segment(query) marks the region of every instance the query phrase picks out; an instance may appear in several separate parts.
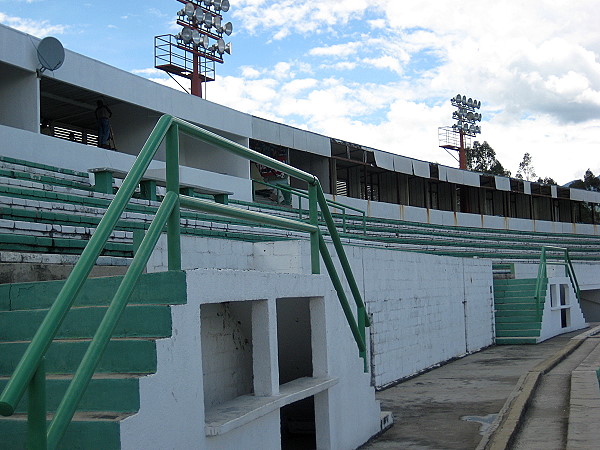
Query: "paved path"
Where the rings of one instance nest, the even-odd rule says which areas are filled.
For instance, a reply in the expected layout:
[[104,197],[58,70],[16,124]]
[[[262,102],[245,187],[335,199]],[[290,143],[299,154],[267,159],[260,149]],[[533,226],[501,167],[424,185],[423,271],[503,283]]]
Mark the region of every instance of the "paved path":
[[379,437],[364,445],[361,449],[444,449],[475,449],[479,444],[483,434],[500,411],[522,375],[566,346],[571,338],[585,330],[559,336],[537,345],[524,345],[494,346],[463,358],[379,392],[377,396],[382,403],[382,410],[393,411],[394,425]]

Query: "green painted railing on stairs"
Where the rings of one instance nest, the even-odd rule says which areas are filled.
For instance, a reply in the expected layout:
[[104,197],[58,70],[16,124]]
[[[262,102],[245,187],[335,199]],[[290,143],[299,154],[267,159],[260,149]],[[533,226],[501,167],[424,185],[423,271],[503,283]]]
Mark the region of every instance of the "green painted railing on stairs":
[[[547,265],[564,265],[566,274],[570,279],[575,289],[577,299],[580,303],[580,290],[579,286],[568,250],[567,248],[552,246],[543,246],[541,250],[540,259],[536,284],[535,296],[536,312],[539,321],[541,319],[542,313],[541,306],[543,297],[545,297],[545,290],[543,293],[544,280],[547,280]],[[549,257],[547,253],[551,251],[554,252],[560,252],[563,259],[563,261],[548,261]]]
[[[116,325],[139,278],[163,230],[167,226],[168,270],[181,271],[180,206],[310,233],[312,273],[320,273],[320,253],[332,281],[367,371],[365,327],[370,325],[365,307],[318,179],[312,175],[268,157],[180,119],[165,115],[160,118],[118,191],[32,340],[0,396],[0,415],[11,416],[25,392],[29,388],[28,425],[28,449],[56,449],[74,415],[79,402],[105,350]],[[77,296],[108,239],[163,140],[166,144],[166,194],[121,283],[48,427],[46,423],[45,378],[45,354]],[[310,223],[283,218],[237,208],[179,194],[179,136],[180,132],[260,164],[270,167],[307,183],[308,187]],[[357,317],[349,303],[318,224],[318,210],[319,206],[355,302]]]
[[[275,190],[289,193],[298,197],[298,213],[299,219],[303,219],[304,210],[302,207],[302,199],[309,199],[309,196],[307,192],[284,185],[279,185],[253,179],[252,182],[267,186]],[[327,199],[327,206],[341,210],[342,220],[342,230],[347,233],[346,221],[347,223],[346,210],[351,210],[359,213],[361,217],[363,234],[366,234],[366,211],[332,200]]]

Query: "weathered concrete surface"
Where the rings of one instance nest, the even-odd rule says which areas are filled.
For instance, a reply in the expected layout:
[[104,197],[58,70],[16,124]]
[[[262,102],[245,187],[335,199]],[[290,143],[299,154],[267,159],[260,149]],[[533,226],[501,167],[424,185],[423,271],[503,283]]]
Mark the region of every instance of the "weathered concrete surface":
[[533,448],[558,449],[565,448],[567,441],[567,429],[569,417],[569,406],[571,374],[599,343],[598,338],[591,338],[585,341],[566,358],[546,374],[542,376],[520,425],[511,447],[517,450],[524,450]]
[[580,333],[581,331],[559,336],[537,345],[512,346],[494,346],[451,363],[379,392],[377,396],[382,403],[382,410],[393,411],[394,426],[386,432],[361,448],[370,449],[475,449],[481,441],[482,434],[500,411],[523,375],[558,352],[569,343],[570,338]]

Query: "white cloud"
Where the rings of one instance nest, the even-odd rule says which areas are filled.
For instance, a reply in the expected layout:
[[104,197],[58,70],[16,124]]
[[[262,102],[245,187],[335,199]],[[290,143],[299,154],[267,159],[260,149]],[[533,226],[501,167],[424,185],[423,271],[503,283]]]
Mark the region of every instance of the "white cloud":
[[[410,156],[455,165],[455,161],[438,147],[437,127],[451,124],[452,108],[448,99],[459,92],[477,98],[482,102],[483,132],[479,139],[489,141],[506,168],[514,172],[525,151],[531,152],[538,175],[552,177],[561,182],[569,181],[589,167],[596,173],[600,167],[597,148],[600,134],[600,36],[595,22],[600,9],[597,0],[554,0],[456,3],[427,0],[412,3],[384,0],[323,0],[319,2],[304,0],[238,0],[232,10],[235,24],[245,38],[267,39],[284,40],[290,49],[304,51],[304,61],[295,54],[293,60],[281,52],[276,60],[265,62],[258,58],[249,66],[240,67],[241,76],[220,77],[208,86],[209,99],[249,113],[323,133],[327,135]],[[306,39],[309,34],[312,48],[307,48]]]
[[31,19],[18,17],[9,16],[0,12],[0,22],[8,26],[31,35],[41,38],[51,35],[59,35],[64,34],[69,27],[61,24],[55,25],[51,24],[46,20],[36,21]]
[[165,75],[167,74],[163,71],[159,69],[155,68],[145,68],[143,69],[135,69],[131,71],[133,73],[137,75],[139,75],[147,77],[161,75]]

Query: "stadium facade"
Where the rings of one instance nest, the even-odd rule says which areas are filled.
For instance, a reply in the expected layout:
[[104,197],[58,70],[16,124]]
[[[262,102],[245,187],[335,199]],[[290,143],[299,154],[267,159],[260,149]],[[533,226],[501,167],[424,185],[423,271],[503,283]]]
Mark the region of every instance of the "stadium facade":
[[[349,262],[369,318],[365,359],[361,359],[330,277],[315,273],[311,241],[305,233],[181,213],[181,279],[163,281],[160,274],[169,273],[168,238],[162,235],[146,266],[147,298],[163,293],[167,313],[168,332],[117,336],[106,351],[124,359],[123,367],[102,366],[89,384],[90,400],[106,406],[81,406],[73,423],[98,423],[97,428],[71,427],[64,437],[97,448],[239,448],[280,448],[287,440],[308,435],[318,448],[356,448],[390,423],[390,417],[380,410],[374,391],[443,362],[501,342],[535,342],[582,327],[600,317],[598,230],[600,193],[476,173],[393,154],[256,117],[166,87],[67,50],[64,66],[53,72],[38,73],[37,38],[0,25],[0,123],[3,217],[0,233],[3,271],[21,275],[25,266],[37,274],[10,278],[0,319],[13,325],[32,321],[18,302],[28,303],[25,292],[48,292],[55,288],[39,283],[56,277],[77,260],[76,243],[91,238],[95,218],[103,216],[103,210],[85,201],[110,202],[162,115],[176,117],[256,152],[316,176],[333,210]],[[184,134],[179,137],[179,178],[189,194],[207,195],[232,207],[296,219],[309,214],[304,184],[219,146]],[[146,215],[165,195],[167,148],[163,142],[148,169],[150,198],[140,189],[132,211],[123,215],[121,229],[111,234],[112,244],[96,261],[96,273],[117,275],[131,260],[139,229],[147,233]],[[102,100],[112,109],[113,149],[97,148],[95,101]],[[1,343],[10,361],[0,364],[4,386],[25,349],[13,341],[30,342],[31,336],[12,337],[7,330]],[[23,420],[0,420],[3,433],[21,446],[24,433]],[[121,395],[123,380],[133,383],[134,406],[124,407],[103,400]],[[73,369],[49,363],[48,387],[59,384]],[[86,330],[72,336],[58,334],[64,345],[89,341]],[[519,304],[527,296],[537,301],[521,310],[504,311],[505,304]],[[139,309],[140,322],[154,322],[154,312]],[[549,261],[539,275],[541,248]],[[148,350],[151,363],[133,361]],[[569,249],[571,265],[556,247]],[[51,182],[49,173],[69,175]],[[334,254],[334,244],[328,237],[325,245]],[[344,264],[334,260],[340,274]],[[344,285],[349,298],[353,287]],[[89,190],[82,189],[88,176]]]

